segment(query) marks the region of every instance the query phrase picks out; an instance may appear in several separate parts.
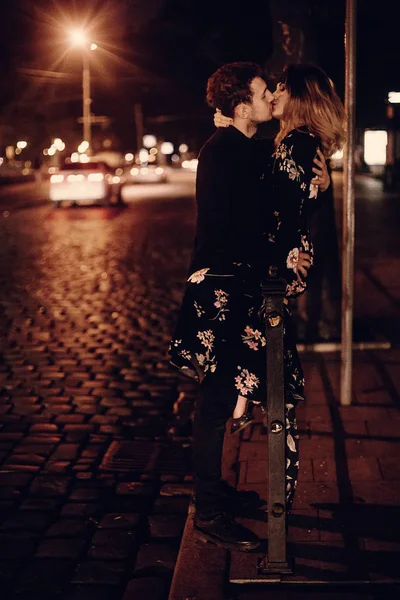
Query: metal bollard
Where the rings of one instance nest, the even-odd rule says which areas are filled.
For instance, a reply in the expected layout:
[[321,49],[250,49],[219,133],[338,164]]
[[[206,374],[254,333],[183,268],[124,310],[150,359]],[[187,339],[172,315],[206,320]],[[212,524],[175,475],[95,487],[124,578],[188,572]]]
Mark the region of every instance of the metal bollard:
[[284,376],[283,351],[284,317],[284,309],[283,302],[286,286],[286,282],[276,276],[276,270],[270,269],[270,275],[262,287],[263,304],[260,312],[265,322],[267,345],[266,359],[267,379],[268,464],[268,555],[259,562],[259,573],[293,573],[287,557],[287,519],[285,498],[286,494],[286,477],[285,473],[286,455]]
[[272,266],[269,276],[262,285],[263,303],[259,313],[265,323],[266,337],[267,403],[268,445],[268,556],[235,552],[231,554],[230,575],[229,582],[238,584],[277,583],[281,581],[281,576],[293,573],[292,562],[287,555],[286,472],[286,439],[283,350],[284,298],[287,282],[277,277],[276,270]]

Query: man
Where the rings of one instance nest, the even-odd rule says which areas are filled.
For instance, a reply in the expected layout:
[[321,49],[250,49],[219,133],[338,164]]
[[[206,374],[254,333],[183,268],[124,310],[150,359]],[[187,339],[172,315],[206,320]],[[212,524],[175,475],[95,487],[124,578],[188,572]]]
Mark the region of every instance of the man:
[[[271,262],[265,228],[265,213],[268,209],[268,198],[262,197],[261,189],[266,157],[259,142],[253,139],[259,124],[270,120],[273,97],[261,75],[260,67],[252,63],[233,63],[222,67],[209,79],[207,87],[207,102],[233,119],[233,127],[219,129],[206,143],[200,152],[196,185],[197,217],[196,237],[187,287],[175,335],[170,348],[171,362],[184,373],[195,378],[200,384],[195,420],[193,446],[194,458],[196,514],[193,521],[197,538],[231,550],[251,550],[261,543],[255,534],[231,519],[231,510],[242,504],[259,503],[259,496],[253,492],[237,492],[221,480],[222,447],[226,423],[233,412],[240,389],[244,396],[257,390],[262,400],[262,386],[259,378],[246,367],[254,360],[258,361],[256,373],[266,370],[263,352],[255,352],[265,345],[258,310],[260,303],[260,282],[267,273]],[[309,267],[309,257],[304,254],[304,268]],[[243,336],[243,328],[255,336]]]

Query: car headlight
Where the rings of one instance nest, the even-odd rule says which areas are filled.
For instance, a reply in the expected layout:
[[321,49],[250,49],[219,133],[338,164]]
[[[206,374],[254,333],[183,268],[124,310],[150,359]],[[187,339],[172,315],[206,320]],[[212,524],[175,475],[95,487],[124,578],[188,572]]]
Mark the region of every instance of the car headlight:
[[90,173],[87,178],[89,180],[87,181],[95,182],[99,182],[104,180],[104,176],[103,173]]
[[51,174],[50,181],[52,183],[60,183],[64,181],[64,176],[59,174],[53,174],[52,176]]

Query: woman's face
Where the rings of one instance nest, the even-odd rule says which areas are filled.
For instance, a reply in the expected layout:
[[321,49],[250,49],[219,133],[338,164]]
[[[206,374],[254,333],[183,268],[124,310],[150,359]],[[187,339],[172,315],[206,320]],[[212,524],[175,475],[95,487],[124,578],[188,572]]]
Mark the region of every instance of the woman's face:
[[283,119],[285,108],[289,99],[289,94],[286,89],[284,83],[278,83],[275,91],[273,95],[274,99],[272,103],[272,114],[273,118],[279,119]]

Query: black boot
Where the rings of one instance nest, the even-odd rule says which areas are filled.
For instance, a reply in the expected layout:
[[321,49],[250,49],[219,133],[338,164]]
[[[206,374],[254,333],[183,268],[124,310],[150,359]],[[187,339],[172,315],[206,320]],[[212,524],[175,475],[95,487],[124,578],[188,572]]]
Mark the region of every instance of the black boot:
[[229,518],[224,512],[211,519],[205,519],[196,514],[194,518],[194,525],[195,537],[197,541],[205,543],[209,542],[217,546],[232,551],[248,551],[257,548],[260,544],[260,540],[256,534]]
[[[229,485],[226,481],[222,480],[221,483],[221,491],[224,509],[228,515],[233,515],[238,512],[258,509],[265,505],[266,501],[260,498],[259,494],[253,490],[239,490]],[[196,497],[194,489],[191,495],[191,504],[196,506]]]
[[253,490],[239,490],[229,485],[226,481],[222,480],[221,483],[222,492],[224,496],[227,508],[234,513],[238,511],[257,509],[264,505],[266,500],[262,500],[257,492]]

